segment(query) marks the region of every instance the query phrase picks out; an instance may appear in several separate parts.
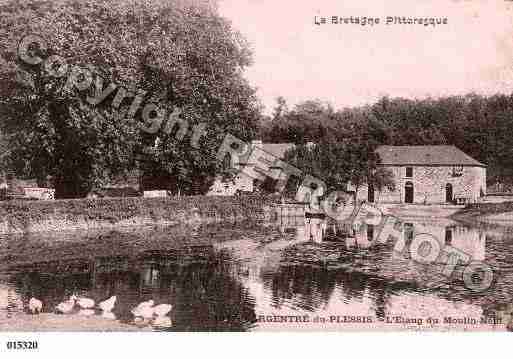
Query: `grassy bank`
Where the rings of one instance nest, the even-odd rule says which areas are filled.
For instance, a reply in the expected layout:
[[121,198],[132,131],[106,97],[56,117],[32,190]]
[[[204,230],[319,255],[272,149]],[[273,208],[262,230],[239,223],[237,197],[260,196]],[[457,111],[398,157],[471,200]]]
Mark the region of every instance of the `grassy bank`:
[[163,225],[237,219],[264,219],[266,215],[266,207],[271,203],[273,199],[253,196],[229,197],[201,196],[189,196],[191,197],[161,198],[131,198],[85,199],[49,201],[16,201],[0,202],[0,234],[23,233],[68,230],[83,230],[109,228],[113,228],[122,226]]
[[495,203],[480,203],[470,204],[456,213],[451,216],[453,219],[466,221],[473,220],[479,220],[487,216],[496,215],[513,212],[513,201],[509,202]]

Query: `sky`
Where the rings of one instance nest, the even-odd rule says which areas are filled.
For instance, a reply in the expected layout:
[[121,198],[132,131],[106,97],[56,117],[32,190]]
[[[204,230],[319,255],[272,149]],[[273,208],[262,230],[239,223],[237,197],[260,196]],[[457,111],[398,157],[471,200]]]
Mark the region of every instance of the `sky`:
[[[300,101],[315,99],[329,102],[336,108],[356,106],[376,101],[381,96],[416,98],[435,97],[473,92],[483,94],[513,92],[513,1],[449,0],[258,0],[220,0],[220,13],[231,20],[233,27],[242,33],[253,49],[254,64],[246,70],[246,77],[258,90],[259,97],[266,108],[265,112],[270,114],[278,96],[284,96],[290,107]],[[447,18],[447,25],[428,26],[420,25],[387,25],[383,23],[387,16],[424,17]],[[315,25],[315,17],[332,17],[366,16],[380,19],[381,23],[376,25],[337,24]]]

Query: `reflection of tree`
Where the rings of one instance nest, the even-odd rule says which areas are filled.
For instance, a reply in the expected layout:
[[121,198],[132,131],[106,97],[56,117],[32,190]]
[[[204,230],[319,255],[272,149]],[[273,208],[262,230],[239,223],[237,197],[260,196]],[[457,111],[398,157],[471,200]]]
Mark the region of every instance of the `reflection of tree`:
[[271,289],[273,305],[279,308],[286,302],[291,303],[299,309],[310,311],[321,309],[326,306],[336,288],[340,291],[343,301],[347,303],[363,300],[364,296],[369,296],[377,318],[384,318],[390,297],[398,292],[416,290],[415,286],[405,283],[389,282],[364,273],[348,272],[342,269],[336,270],[327,270],[320,267],[302,266],[282,266],[278,272],[263,276],[264,284]]
[[350,273],[342,271],[337,272],[337,283],[340,287],[345,301],[347,302],[355,299],[360,300],[362,299],[367,283],[367,278],[363,274],[354,272],[355,273]]
[[297,307],[304,310],[313,311],[326,305],[332,294],[336,283],[336,275],[334,271],[329,271],[320,268],[305,266],[282,266],[279,271],[269,276],[263,278],[267,286],[272,287],[272,296],[273,304],[279,308],[285,300],[292,300]]
[[180,268],[178,273],[173,282],[176,289],[174,293],[175,307],[177,314],[174,319],[175,325],[174,330],[192,331],[197,330],[210,331],[231,330],[240,331],[246,329],[248,325],[256,321],[254,300],[243,286],[230,275],[230,265],[226,261],[206,264],[195,264]]
[[372,300],[372,304],[375,314],[378,319],[384,319],[387,308],[391,297],[401,292],[407,292],[416,291],[417,289],[414,285],[404,282],[394,282],[372,276],[361,274],[361,281],[366,283],[366,287]]
[[76,272],[65,272],[61,273],[57,272],[40,272],[35,268],[29,272],[14,276],[14,284],[19,289],[23,299],[26,303],[32,297],[36,297],[42,299],[45,306],[44,310],[49,312],[53,308],[67,296],[69,296],[74,292],[78,292],[90,290],[91,277],[90,273]]
[[[171,314],[174,325],[172,330],[185,331],[242,331],[248,329],[256,320],[254,300],[243,286],[231,276],[231,263],[213,251],[211,245],[209,251],[205,246],[185,248],[181,252],[153,251],[150,256],[140,256],[136,258],[104,257],[93,260],[79,259],[64,262],[56,260],[50,263],[25,265],[13,278],[16,287],[20,289],[25,300],[32,296],[40,298],[45,303],[45,311],[51,311],[54,306],[75,291],[99,301],[114,295],[119,296],[114,312],[121,321],[131,321],[130,309],[144,300],[153,299],[157,303],[171,303],[174,307]],[[70,270],[61,271],[62,267]]]

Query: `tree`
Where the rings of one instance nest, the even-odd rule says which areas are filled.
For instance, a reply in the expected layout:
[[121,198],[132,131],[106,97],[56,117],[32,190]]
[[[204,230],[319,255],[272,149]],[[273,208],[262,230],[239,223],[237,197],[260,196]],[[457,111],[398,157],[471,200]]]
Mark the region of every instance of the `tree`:
[[390,172],[380,165],[380,159],[373,145],[356,135],[351,138],[347,138],[340,140],[330,134],[314,145],[301,145],[286,153],[285,160],[300,169],[304,173],[313,176],[326,184],[327,194],[336,191],[346,191],[349,183],[355,187],[354,198],[354,204],[357,204],[357,192],[364,185],[373,185],[375,189],[380,191],[386,188],[394,190],[393,176]]
[[273,115],[272,117],[273,121],[280,121],[284,115],[285,115],[289,112],[287,103],[285,98],[281,96],[280,96],[276,98],[276,100],[277,104],[273,111]]
[[309,141],[316,142],[321,138],[334,126],[334,109],[328,104],[319,100],[307,100],[296,105],[290,112],[283,97],[278,97],[273,119],[269,125],[263,129],[265,130],[261,137],[271,142],[290,142],[298,144]]
[[305,142],[309,140],[320,143],[321,139],[330,134],[339,141],[358,135],[364,141],[369,141],[373,146],[382,145],[453,145],[477,160],[488,165],[487,170],[488,183],[500,182],[506,184],[513,184],[513,138],[508,135],[513,124],[513,95],[498,94],[490,96],[483,96],[471,93],[463,96],[452,96],[433,99],[411,99],[383,97],[374,104],[342,109],[334,112],[329,110],[315,110],[315,100],[305,106],[301,104],[283,116],[281,121],[270,126],[269,135],[275,142]]
[[[1,38],[0,78],[4,84],[1,89],[0,114],[4,120],[0,125],[12,150],[7,163],[20,175],[40,178],[53,177],[57,197],[83,197],[93,187],[104,183],[114,176],[126,173],[135,167],[136,154],[159,138],[160,144],[141,166],[142,171],[164,173],[169,183],[182,183],[185,193],[208,187],[221,167],[215,156],[218,147],[227,131],[244,140],[254,137],[260,110],[254,91],[242,76],[243,69],[250,64],[251,54],[245,41],[214,9],[207,0],[144,1],[140,0],[95,0],[86,3],[76,0],[37,1],[33,0],[15,1],[9,0],[0,3],[0,28],[6,35]],[[37,54],[46,59],[52,55],[61,56],[71,64],[90,71],[94,80],[90,87],[84,90],[68,86],[69,75],[57,78],[48,74],[53,68],[26,64],[16,53],[20,41],[26,34],[35,34],[45,39],[48,45],[46,50],[36,46],[30,48],[31,54]],[[202,122],[207,126],[197,149],[190,147],[190,130],[182,141],[175,140],[175,131],[167,133],[161,128],[151,133],[141,131],[143,106],[148,103],[157,104],[162,113],[170,114],[176,107],[181,109],[181,118],[189,123],[189,129]],[[95,96],[98,78],[103,79],[99,93],[112,82],[118,87],[100,104],[91,104],[86,98]],[[142,105],[135,114],[128,114],[136,94],[141,94]],[[113,106],[121,88],[125,89],[129,95]]]

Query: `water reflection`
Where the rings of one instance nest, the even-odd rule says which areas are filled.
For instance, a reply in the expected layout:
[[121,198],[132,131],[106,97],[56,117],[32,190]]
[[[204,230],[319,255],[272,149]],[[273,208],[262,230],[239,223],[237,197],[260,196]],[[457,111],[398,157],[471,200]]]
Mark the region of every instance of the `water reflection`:
[[459,225],[455,222],[445,219],[405,219],[403,233],[404,239],[408,242],[412,240],[416,234],[428,234],[437,239],[442,248],[447,245],[459,250],[468,255],[473,260],[480,261],[484,261],[486,258],[485,254],[486,250],[486,239],[485,232],[477,228],[472,228]]
[[45,302],[45,311],[51,311],[60,301],[71,293],[77,292],[99,301],[117,294],[118,300],[113,311],[117,318],[126,323],[131,323],[133,318],[129,311],[142,301],[152,299],[157,303],[173,303],[172,322],[174,331],[245,330],[255,322],[254,299],[249,296],[246,289],[230,275],[230,260],[222,255],[216,254],[211,246],[191,246],[172,251],[147,251],[139,253],[136,257],[99,257],[89,260],[78,258],[70,260],[42,262],[13,266],[9,270],[15,273],[10,276],[6,288],[8,304],[1,303],[0,310],[23,310],[23,302],[27,302],[30,297],[35,296]]
[[[395,258],[390,247],[374,246],[379,229],[370,226],[354,233],[348,223],[335,223],[319,219],[283,218],[274,223],[257,224],[207,225],[194,228],[179,227],[156,232],[114,233],[83,238],[48,241],[41,238],[7,239],[0,253],[0,315],[8,316],[21,311],[30,297],[35,296],[43,301],[47,312],[74,291],[99,301],[115,295],[119,298],[113,313],[121,322],[132,323],[130,310],[142,301],[152,299],[157,303],[172,303],[171,317],[174,331],[205,331],[275,329],[318,329],[322,330],[377,329],[403,329],[411,325],[402,323],[386,324],[387,318],[395,316],[411,317],[482,316],[504,310],[504,305],[513,301],[513,263],[509,237],[476,228],[462,226],[449,220],[416,218],[406,219],[401,234],[406,241],[411,241],[417,233],[430,233],[444,245],[450,245],[467,253],[475,260],[487,260],[500,274],[493,292],[478,295],[470,293],[459,283],[433,288],[427,284],[425,267],[416,267],[409,258]],[[370,317],[375,322],[330,323],[304,323],[294,326],[258,321],[261,315],[300,315],[306,313],[312,316],[335,316]],[[330,263],[293,258],[295,254],[305,252],[328,257]],[[476,329],[465,326],[455,327],[459,329]]]
[[[447,245],[459,250],[468,255],[472,260],[481,261],[486,260],[486,235],[483,229],[467,227],[447,219],[407,218],[402,221],[402,231],[398,240],[404,240],[406,244],[411,242],[417,234],[429,234],[438,240],[442,248]],[[328,241],[338,241],[345,244],[347,248],[365,249],[374,245],[373,240],[377,239],[380,228],[373,225],[362,226],[359,231],[353,232],[350,222],[338,222],[315,218],[301,219],[294,217],[282,217],[278,223],[281,233],[295,233],[298,240],[309,241],[315,243],[322,243]]]
[[[319,219],[306,219],[304,223],[284,218],[278,225],[282,233],[294,233],[296,242],[313,243],[315,250],[324,244],[335,242],[338,259],[350,264],[342,269],[324,268],[320,262],[313,266],[309,263],[289,265],[287,261],[270,273],[265,273],[252,271],[252,276],[243,280],[257,301],[256,306],[257,313],[270,313],[288,315],[295,312],[300,313],[305,311],[325,315],[342,312],[352,316],[369,315],[384,321],[387,316],[409,316],[420,315],[428,317],[443,318],[466,315],[470,317],[480,318],[493,300],[489,300],[489,293],[476,296],[469,292],[460,284],[433,288],[425,282],[429,281],[423,267],[417,268],[409,259],[398,258],[388,249],[374,247],[378,229],[369,226],[354,234],[347,223],[338,224]],[[408,244],[419,233],[429,233],[440,241],[442,245],[450,245],[466,253],[474,260],[487,260],[486,251],[487,237],[486,232],[481,229],[462,226],[450,220],[440,220],[412,218],[405,220],[402,235]],[[259,326],[268,329],[278,328],[268,323],[259,323]],[[369,329],[368,325],[353,324],[350,328]],[[437,328],[455,329],[453,324],[438,325]],[[482,326],[468,327],[464,325],[458,329],[483,329]],[[311,326],[325,329],[323,325]],[[382,324],[375,327],[383,329]],[[512,285],[504,283],[508,288]],[[261,285],[255,284],[264,281]]]

